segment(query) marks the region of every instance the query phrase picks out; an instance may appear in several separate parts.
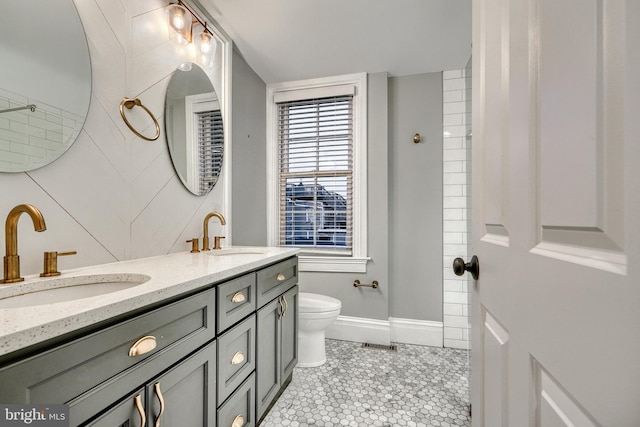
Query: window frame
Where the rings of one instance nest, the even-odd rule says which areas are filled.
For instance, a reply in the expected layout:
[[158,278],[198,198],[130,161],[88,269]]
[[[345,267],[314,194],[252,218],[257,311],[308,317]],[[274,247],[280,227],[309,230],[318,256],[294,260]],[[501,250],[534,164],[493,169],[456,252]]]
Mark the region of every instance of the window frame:
[[279,231],[280,217],[279,192],[278,137],[277,132],[278,108],[275,97],[285,96],[294,99],[307,99],[312,97],[319,97],[333,92],[341,86],[347,85],[354,89],[353,108],[354,133],[353,140],[353,231],[352,254],[340,256],[321,255],[321,250],[317,251],[302,248],[299,257],[299,271],[342,272],[352,272],[365,273],[368,259],[367,252],[367,73],[359,73],[332,77],[285,82],[267,85],[267,229],[268,245],[279,246]]

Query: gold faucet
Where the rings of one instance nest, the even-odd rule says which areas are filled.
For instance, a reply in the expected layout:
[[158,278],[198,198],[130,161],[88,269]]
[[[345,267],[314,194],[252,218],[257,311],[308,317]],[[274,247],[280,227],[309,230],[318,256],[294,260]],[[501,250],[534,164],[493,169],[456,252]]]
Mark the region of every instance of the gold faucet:
[[6,249],[6,253],[4,257],[4,278],[1,283],[13,283],[25,280],[20,275],[20,268],[17,244],[17,226],[19,218],[22,213],[28,213],[33,222],[35,231],[41,232],[46,230],[45,222],[42,213],[34,206],[27,204],[22,204],[14,207],[9,213],[6,220],[5,231]]
[[209,220],[213,217],[218,218],[222,226],[226,224],[224,217],[220,213],[216,212],[211,212],[205,217],[204,222],[204,231],[203,244],[202,251],[208,251],[210,250],[209,246],[208,225]]

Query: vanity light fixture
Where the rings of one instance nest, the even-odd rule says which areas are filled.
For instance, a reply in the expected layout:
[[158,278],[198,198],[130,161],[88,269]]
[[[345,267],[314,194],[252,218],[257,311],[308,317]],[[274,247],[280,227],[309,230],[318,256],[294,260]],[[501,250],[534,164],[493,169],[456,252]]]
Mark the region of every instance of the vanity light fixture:
[[208,28],[206,22],[202,22],[182,1],[178,0],[178,2],[169,4],[166,9],[168,20],[170,39],[181,45],[185,45],[194,42],[193,29],[193,25],[200,24],[203,28],[202,32],[195,38],[198,62],[204,67],[209,67],[213,66],[216,41],[212,34]]

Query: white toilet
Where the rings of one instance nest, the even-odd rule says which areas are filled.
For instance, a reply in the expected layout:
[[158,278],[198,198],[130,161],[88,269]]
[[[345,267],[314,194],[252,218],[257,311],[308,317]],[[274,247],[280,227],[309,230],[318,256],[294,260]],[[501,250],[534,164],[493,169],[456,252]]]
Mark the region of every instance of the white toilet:
[[315,367],[324,364],[326,360],[325,349],[325,330],[333,323],[340,313],[341,307],[341,301],[337,299],[327,296],[313,293],[299,293],[299,314],[298,347],[298,367]]

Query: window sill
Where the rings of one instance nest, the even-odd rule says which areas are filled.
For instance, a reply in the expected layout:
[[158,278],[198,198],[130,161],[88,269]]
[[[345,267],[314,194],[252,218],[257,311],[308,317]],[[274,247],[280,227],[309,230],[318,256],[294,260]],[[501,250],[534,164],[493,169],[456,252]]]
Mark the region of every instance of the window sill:
[[318,256],[298,255],[299,267],[299,271],[304,272],[337,272],[360,273],[366,273],[367,269],[367,262],[371,259],[368,257],[362,257],[358,258],[352,257],[324,257]]

